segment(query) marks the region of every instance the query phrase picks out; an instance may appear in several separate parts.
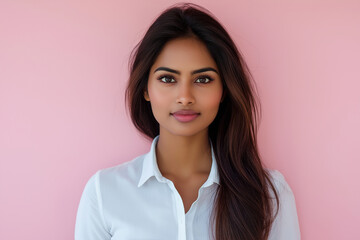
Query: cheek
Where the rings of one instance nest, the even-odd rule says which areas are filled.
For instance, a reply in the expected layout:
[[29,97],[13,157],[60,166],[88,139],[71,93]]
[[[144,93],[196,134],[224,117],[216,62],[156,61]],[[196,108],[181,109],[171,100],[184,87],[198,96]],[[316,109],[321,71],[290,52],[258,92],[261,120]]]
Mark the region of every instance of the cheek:
[[162,88],[158,88],[154,87],[151,85],[148,86],[148,91],[151,105],[153,110],[155,111],[158,109],[166,109],[167,107],[171,101],[171,96],[170,91]]
[[211,109],[213,109],[215,111],[216,111],[220,104],[221,99],[222,95],[222,89],[219,89],[219,88],[210,92],[206,95],[207,97],[202,98],[202,102],[204,106],[210,110]]

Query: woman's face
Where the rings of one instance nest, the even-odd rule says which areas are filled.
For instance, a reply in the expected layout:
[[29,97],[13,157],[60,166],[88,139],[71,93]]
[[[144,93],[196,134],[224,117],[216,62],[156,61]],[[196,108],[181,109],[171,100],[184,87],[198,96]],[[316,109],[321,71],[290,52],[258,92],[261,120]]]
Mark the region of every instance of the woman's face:
[[[144,98],[150,102],[154,116],[160,126],[160,133],[166,131],[173,135],[190,136],[205,131],[215,118],[217,114],[223,91],[222,84],[216,64],[206,47],[200,40],[191,37],[185,38],[177,38],[166,43],[150,70],[148,81],[148,91],[144,93]],[[177,112],[189,110],[193,112]]]

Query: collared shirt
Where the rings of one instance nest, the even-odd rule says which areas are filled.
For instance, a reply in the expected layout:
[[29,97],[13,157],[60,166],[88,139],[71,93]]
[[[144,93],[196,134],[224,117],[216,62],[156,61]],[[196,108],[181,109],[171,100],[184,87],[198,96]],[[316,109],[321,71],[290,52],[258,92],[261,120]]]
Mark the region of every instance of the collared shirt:
[[[189,210],[185,213],[182,199],[172,181],[162,176],[157,164],[155,148],[159,135],[153,141],[149,152],[132,160],[113,167],[97,171],[88,181],[84,189],[79,205],[76,219],[75,232],[75,240],[182,240],[204,240],[213,239],[214,229],[211,224],[210,216],[214,206],[215,194],[219,181],[217,165],[211,142],[212,163],[210,173],[206,181],[199,189],[197,200],[193,202]],[[280,172],[276,170],[269,170],[280,198],[280,211],[272,226],[269,240],[300,240],[300,233],[294,196],[291,189]]]

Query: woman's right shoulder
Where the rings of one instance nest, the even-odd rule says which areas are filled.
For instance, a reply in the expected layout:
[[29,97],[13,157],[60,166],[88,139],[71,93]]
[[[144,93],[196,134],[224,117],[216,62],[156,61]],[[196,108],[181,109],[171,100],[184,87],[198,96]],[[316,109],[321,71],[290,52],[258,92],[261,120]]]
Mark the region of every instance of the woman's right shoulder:
[[143,161],[146,154],[143,154],[129,161],[126,161],[114,166],[97,170],[94,174],[92,174],[87,184],[93,183],[97,185],[109,186],[109,185],[122,183],[125,182],[135,184],[138,180],[142,171]]

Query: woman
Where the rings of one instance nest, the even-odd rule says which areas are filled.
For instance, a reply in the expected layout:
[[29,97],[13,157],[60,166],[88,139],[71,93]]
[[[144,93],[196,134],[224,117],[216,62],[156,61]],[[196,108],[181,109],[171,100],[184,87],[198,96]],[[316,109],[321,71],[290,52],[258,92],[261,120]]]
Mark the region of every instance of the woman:
[[300,239],[300,234],[294,196],[291,189],[280,172],[264,168],[259,157],[256,140],[257,104],[249,72],[234,43],[226,31],[207,10],[193,4],[184,4],[170,7],[160,15],[150,27],[132,55],[130,76],[126,93],[126,100],[129,107],[132,120],[137,129],[152,141],[150,152],[120,165],[98,171],[88,182],[84,190],[79,206],[76,224],[75,240],[123,239],[211,239],[224,240],[235,239],[258,240],[262,239],[283,240]]

